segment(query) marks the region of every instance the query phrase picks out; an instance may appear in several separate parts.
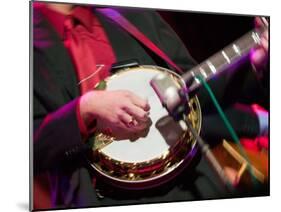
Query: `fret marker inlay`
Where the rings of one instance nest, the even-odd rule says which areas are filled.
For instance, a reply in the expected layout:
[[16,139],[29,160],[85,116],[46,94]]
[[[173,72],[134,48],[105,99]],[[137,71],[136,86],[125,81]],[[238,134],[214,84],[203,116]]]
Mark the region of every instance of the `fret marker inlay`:
[[260,37],[259,36],[256,32],[252,32],[252,37],[255,43],[259,44],[260,42]]
[[217,71],[214,65],[209,61],[206,62],[212,72],[215,74]]
[[231,62],[229,58],[226,53],[222,50],[222,52],[221,52],[223,56],[226,60],[229,65]]
[[235,52],[240,56],[241,54],[240,48],[235,44],[232,45],[234,46],[232,46]]
[[195,80],[196,83],[199,84],[200,84],[200,80],[196,77],[193,71],[192,70],[191,74]]
[[213,55],[203,62],[202,62],[187,73],[183,75],[183,79],[188,81],[192,78],[193,81],[189,87],[190,91],[194,91],[196,89],[201,86],[201,81],[199,80],[199,76],[206,81],[210,79],[224,71],[229,70],[228,68],[233,64],[234,64],[250,53],[251,49],[261,43],[261,38],[262,34],[266,28],[258,31],[257,30],[249,32],[234,42]]
[[202,67],[199,67],[199,69],[201,73],[204,78],[207,78],[207,75],[205,71]]

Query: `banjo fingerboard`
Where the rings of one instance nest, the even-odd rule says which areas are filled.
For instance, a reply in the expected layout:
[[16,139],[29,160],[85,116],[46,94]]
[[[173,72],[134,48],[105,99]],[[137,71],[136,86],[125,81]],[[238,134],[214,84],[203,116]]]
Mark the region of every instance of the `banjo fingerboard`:
[[201,83],[195,76],[200,76],[207,81],[225,70],[235,64],[243,58],[249,54],[250,50],[261,43],[261,35],[265,29],[263,28],[257,29],[249,32],[240,38],[213,55],[203,62],[191,69],[188,73],[182,77],[187,81],[186,79],[192,79],[192,83],[189,86],[189,91],[193,91],[199,87]]

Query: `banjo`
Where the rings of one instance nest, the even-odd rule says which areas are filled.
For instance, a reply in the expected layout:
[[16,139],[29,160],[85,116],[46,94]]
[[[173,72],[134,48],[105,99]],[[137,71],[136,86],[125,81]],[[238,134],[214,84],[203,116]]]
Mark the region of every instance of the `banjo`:
[[[121,69],[116,73],[106,79],[104,89],[109,90],[128,90],[145,99],[147,99],[151,107],[150,116],[152,124],[146,137],[134,141],[126,140],[117,140],[105,134],[97,132],[92,143],[92,153],[90,163],[91,167],[107,182],[115,186],[127,189],[137,190],[155,187],[167,182],[176,176],[189,165],[199,150],[196,140],[188,130],[184,130],[168,113],[162,104],[153,88],[151,87],[150,82],[154,77],[163,74],[168,75],[174,82],[179,89],[183,88],[185,84],[181,76],[170,70],[161,67],[148,65],[142,65],[134,67]],[[193,80],[188,89],[194,92],[200,85],[200,81],[195,78],[198,75],[204,79],[208,80],[222,72],[243,58],[247,56],[251,49],[260,44],[261,40],[261,36],[265,28],[253,30],[187,72],[188,78],[193,77]],[[190,108],[189,114],[184,114],[184,120],[188,119],[192,124],[198,134],[200,133],[202,117],[199,100],[195,95],[194,97],[187,99],[185,104]]]

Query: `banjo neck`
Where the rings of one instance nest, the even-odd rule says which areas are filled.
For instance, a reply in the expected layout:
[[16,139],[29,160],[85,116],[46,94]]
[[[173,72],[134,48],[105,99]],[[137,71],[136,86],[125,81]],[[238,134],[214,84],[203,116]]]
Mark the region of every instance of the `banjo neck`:
[[182,76],[189,88],[189,92],[192,92],[196,90],[201,86],[201,82],[195,76],[199,76],[207,81],[218,75],[229,68],[240,62],[243,58],[247,57],[251,49],[255,47],[261,43],[261,36],[263,32],[267,29],[267,25],[251,31],[246,34],[221,50],[190,70]]

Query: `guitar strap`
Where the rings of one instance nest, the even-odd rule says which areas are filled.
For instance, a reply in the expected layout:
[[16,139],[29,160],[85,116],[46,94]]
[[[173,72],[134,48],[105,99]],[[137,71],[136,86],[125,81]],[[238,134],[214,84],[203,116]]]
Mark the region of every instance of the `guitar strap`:
[[182,69],[171,60],[162,50],[158,47],[146,36],[130,22],[116,10],[109,8],[100,8],[96,10],[113,21],[128,32],[129,33],[153,52],[160,57],[176,70],[180,73],[183,73]]

